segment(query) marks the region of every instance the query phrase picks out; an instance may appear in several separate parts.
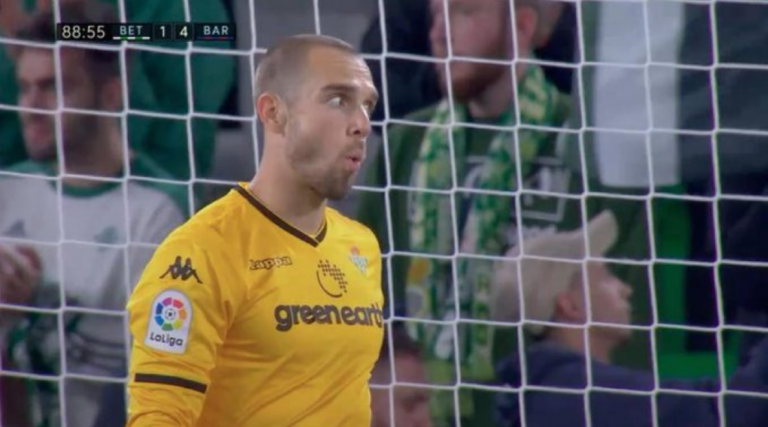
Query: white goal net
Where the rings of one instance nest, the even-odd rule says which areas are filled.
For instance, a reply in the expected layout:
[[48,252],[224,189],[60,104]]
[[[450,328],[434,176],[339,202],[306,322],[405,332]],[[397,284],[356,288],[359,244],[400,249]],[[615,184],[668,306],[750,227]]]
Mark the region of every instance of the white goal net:
[[[380,93],[366,164],[350,197],[335,206],[375,230],[384,252],[389,346],[373,375],[373,426],[441,426],[632,425],[768,426],[768,348],[761,340],[768,328],[768,293],[764,288],[762,228],[768,219],[768,128],[764,112],[768,110],[768,6],[759,1],[605,0],[514,0],[508,9],[506,0],[106,0],[125,29],[106,25],[110,43],[94,43],[83,26],[74,40],[35,28],[33,19],[47,9],[58,24],[83,24],[102,15],[94,8],[76,9],[83,0],[0,2],[0,425],[30,427],[107,427],[124,423],[129,335],[125,323],[125,302],[154,246],[175,226],[257,171],[262,147],[253,109],[253,74],[265,49],[285,36],[306,32],[336,36],[362,49]],[[605,210],[615,219],[615,232],[582,232]],[[392,331],[405,331],[409,338],[400,342]]]

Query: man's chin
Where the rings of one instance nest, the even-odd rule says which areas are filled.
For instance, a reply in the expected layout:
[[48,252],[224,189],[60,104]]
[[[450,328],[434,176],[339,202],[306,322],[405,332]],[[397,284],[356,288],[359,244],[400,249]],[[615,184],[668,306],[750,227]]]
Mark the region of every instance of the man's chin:
[[324,196],[327,199],[331,201],[340,201],[348,196],[352,189],[352,183],[334,188],[330,188],[326,189]]
[[472,99],[472,94],[469,87],[463,79],[456,76],[452,76],[451,86],[449,91],[447,81],[447,77],[444,73],[439,73],[438,82],[442,95],[447,98],[451,95],[454,102],[465,103]]
[[348,188],[343,190],[337,190],[329,191],[327,195],[326,194],[326,199],[336,202],[341,201],[346,198],[346,196],[350,193],[351,189],[351,187]]
[[452,76],[453,78],[451,82],[451,93],[448,92],[448,87],[445,80],[444,76],[439,79],[440,88],[444,97],[452,96],[453,102],[466,103],[472,100],[482,89],[482,85],[475,84],[470,80],[465,79],[459,76]]

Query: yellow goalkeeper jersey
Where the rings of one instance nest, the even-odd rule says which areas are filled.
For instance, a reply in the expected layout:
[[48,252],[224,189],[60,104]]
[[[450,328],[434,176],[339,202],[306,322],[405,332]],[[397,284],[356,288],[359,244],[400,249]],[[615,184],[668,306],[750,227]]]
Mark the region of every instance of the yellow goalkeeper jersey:
[[303,233],[270,211],[241,184],[173,232],[157,249],[127,305],[133,339],[129,387],[129,427],[197,426],[206,427],[278,427],[282,426],[355,427],[370,426],[370,400],[368,381],[383,339],[383,294],[381,288],[381,253],[376,238],[369,229],[328,207],[322,229],[314,236]]

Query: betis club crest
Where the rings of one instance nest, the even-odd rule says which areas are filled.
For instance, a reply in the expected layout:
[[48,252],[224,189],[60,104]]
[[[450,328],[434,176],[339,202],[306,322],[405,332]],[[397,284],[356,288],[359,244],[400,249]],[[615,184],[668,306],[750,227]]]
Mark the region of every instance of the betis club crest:
[[350,260],[364,276],[367,272],[368,262],[368,258],[361,255],[359,250],[356,246],[352,246],[350,253]]

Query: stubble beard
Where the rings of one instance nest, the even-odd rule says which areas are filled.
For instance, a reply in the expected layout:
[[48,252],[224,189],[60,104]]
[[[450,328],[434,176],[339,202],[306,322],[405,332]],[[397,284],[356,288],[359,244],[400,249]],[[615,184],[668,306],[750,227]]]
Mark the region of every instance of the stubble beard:
[[317,162],[323,153],[319,147],[311,141],[312,138],[302,134],[299,124],[295,122],[289,122],[287,136],[294,146],[288,153],[288,159],[291,167],[298,176],[305,186],[312,189],[321,198],[333,201],[338,201],[344,198],[350,191],[356,175],[346,176],[342,170],[337,167],[331,166],[325,168]]
[[344,179],[344,176],[339,173],[339,176],[333,178],[337,178],[331,182],[334,185],[329,186],[326,196],[327,199],[334,201],[339,201],[345,198],[351,190],[356,174],[354,173],[348,178]]
[[[453,98],[456,102],[463,103],[467,103],[477,98],[489,87],[505,74],[502,66],[490,64],[466,63],[461,65],[465,67],[469,66],[475,69],[458,75],[452,69],[451,78],[451,89]],[[441,86],[444,95],[448,97],[447,74],[445,71],[439,70],[438,73]]]
[[[444,64],[437,64],[437,74],[444,96],[448,96],[448,84],[450,84],[453,98],[456,102],[467,103],[482,95],[487,89],[504,76],[506,66],[480,62],[460,61],[455,61]],[[479,54],[479,58],[487,58],[499,60],[508,60],[509,56],[504,47],[504,39],[500,36],[493,43]],[[448,67],[451,72],[451,80],[448,80]],[[461,69],[465,70],[460,73],[456,72]]]

